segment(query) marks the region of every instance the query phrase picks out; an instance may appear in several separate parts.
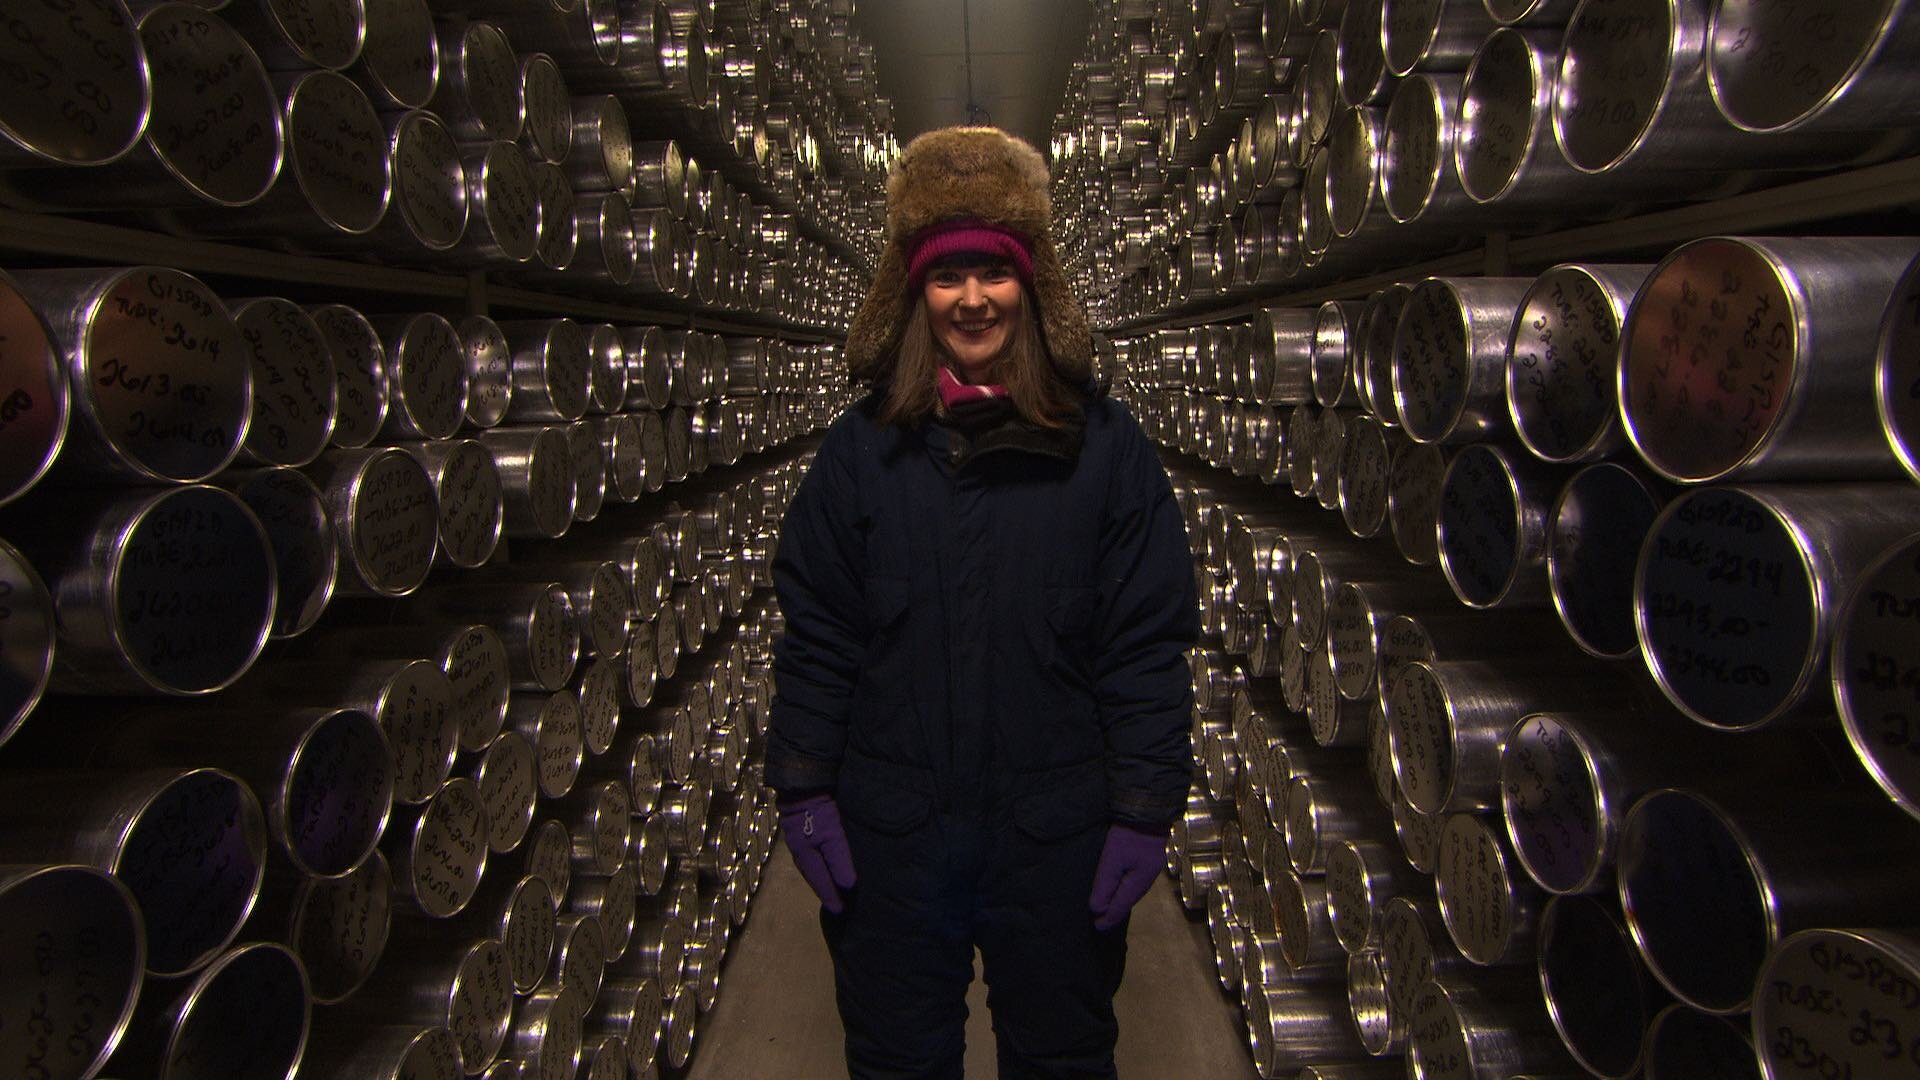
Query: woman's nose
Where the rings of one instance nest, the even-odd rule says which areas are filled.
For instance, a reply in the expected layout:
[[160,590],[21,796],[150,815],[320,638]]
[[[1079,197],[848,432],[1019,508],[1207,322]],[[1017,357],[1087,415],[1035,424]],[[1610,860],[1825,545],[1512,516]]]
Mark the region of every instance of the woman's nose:
[[987,299],[983,285],[977,277],[968,276],[964,281],[960,301],[962,305],[972,308],[976,308],[984,305]]

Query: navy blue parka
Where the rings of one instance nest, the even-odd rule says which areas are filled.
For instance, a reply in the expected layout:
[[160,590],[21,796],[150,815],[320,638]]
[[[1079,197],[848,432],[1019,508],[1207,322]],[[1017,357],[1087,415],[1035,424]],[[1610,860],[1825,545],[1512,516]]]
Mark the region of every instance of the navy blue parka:
[[1015,826],[1037,837],[1064,836],[1106,821],[1162,829],[1179,817],[1190,781],[1190,674],[1183,653],[1198,634],[1194,580],[1185,529],[1167,477],[1135,419],[1096,386],[1083,399],[1084,426],[1057,433],[1015,422],[973,433],[938,419],[915,427],[879,425],[880,395],[870,394],[831,426],[786,515],[772,571],[786,628],[774,651],[775,682],[766,783],[784,794],[829,791],[849,820],[898,833],[935,813],[1010,815]]

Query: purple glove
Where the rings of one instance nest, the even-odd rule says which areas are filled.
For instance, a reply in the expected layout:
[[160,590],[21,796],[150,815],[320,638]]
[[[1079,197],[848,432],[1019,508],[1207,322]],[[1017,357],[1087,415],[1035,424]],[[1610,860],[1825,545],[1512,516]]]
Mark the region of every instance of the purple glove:
[[1135,904],[1147,893],[1158,876],[1165,869],[1167,837],[1164,831],[1151,833],[1120,824],[1110,826],[1096,870],[1090,903],[1092,912],[1096,915],[1095,928],[1103,931],[1115,928],[1123,922]]
[[780,803],[779,825],[797,868],[829,913],[840,914],[843,910],[841,891],[852,887],[856,880],[845,833],[833,797],[823,794]]

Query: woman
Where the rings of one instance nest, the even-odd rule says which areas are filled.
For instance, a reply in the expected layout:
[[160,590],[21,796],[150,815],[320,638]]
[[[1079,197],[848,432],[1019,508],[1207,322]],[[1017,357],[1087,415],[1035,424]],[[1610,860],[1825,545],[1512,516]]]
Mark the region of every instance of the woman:
[[1114,994],[1122,977],[1127,913],[1164,869],[1166,832],[1183,807],[1190,776],[1188,647],[1198,632],[1190,553],[1168,479],[1134,420],[1090,380],[1090,334],[1048,238],[1047,166],[1033,147],[994,128],[948,128],[914,139],[889,175],[887,245],[846,344],[850,370],[874,389],[832,426],[786,516],[773,573],[787,629],[775,652],[776,687],[766,782],[779,793],[783,831],[799,869],[820,897],[852,1077],[960,1077],[967,990],[980,949],[1003,1077],[1114,1077]]

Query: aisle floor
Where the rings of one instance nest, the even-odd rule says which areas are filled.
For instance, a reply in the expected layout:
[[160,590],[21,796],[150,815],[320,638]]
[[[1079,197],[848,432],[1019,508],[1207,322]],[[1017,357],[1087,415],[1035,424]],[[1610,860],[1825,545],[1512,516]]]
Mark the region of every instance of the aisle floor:
[[[715,1011],[701,1018],[687,1080],[828,1080],[844,1079],[843,1032],[833,1001],[830,961],[817,924],[817,902],[783,849],[776,846],[748,922],[728,952]],[[1130,924],[1127,972],[1116,1002],[1121,1030],[1117,1052],[1119,1074],[1127,1080],[1239,1080],[1257,1075],[1245,1042],[1238,1006],[1219,989],[1205,924],[1189,920],[1179,906],[1172,881],[1162,878],[1137,908]],[[993,1042],[983,984],[977,976],[970,991],[965,1080],[994,1080]]]

